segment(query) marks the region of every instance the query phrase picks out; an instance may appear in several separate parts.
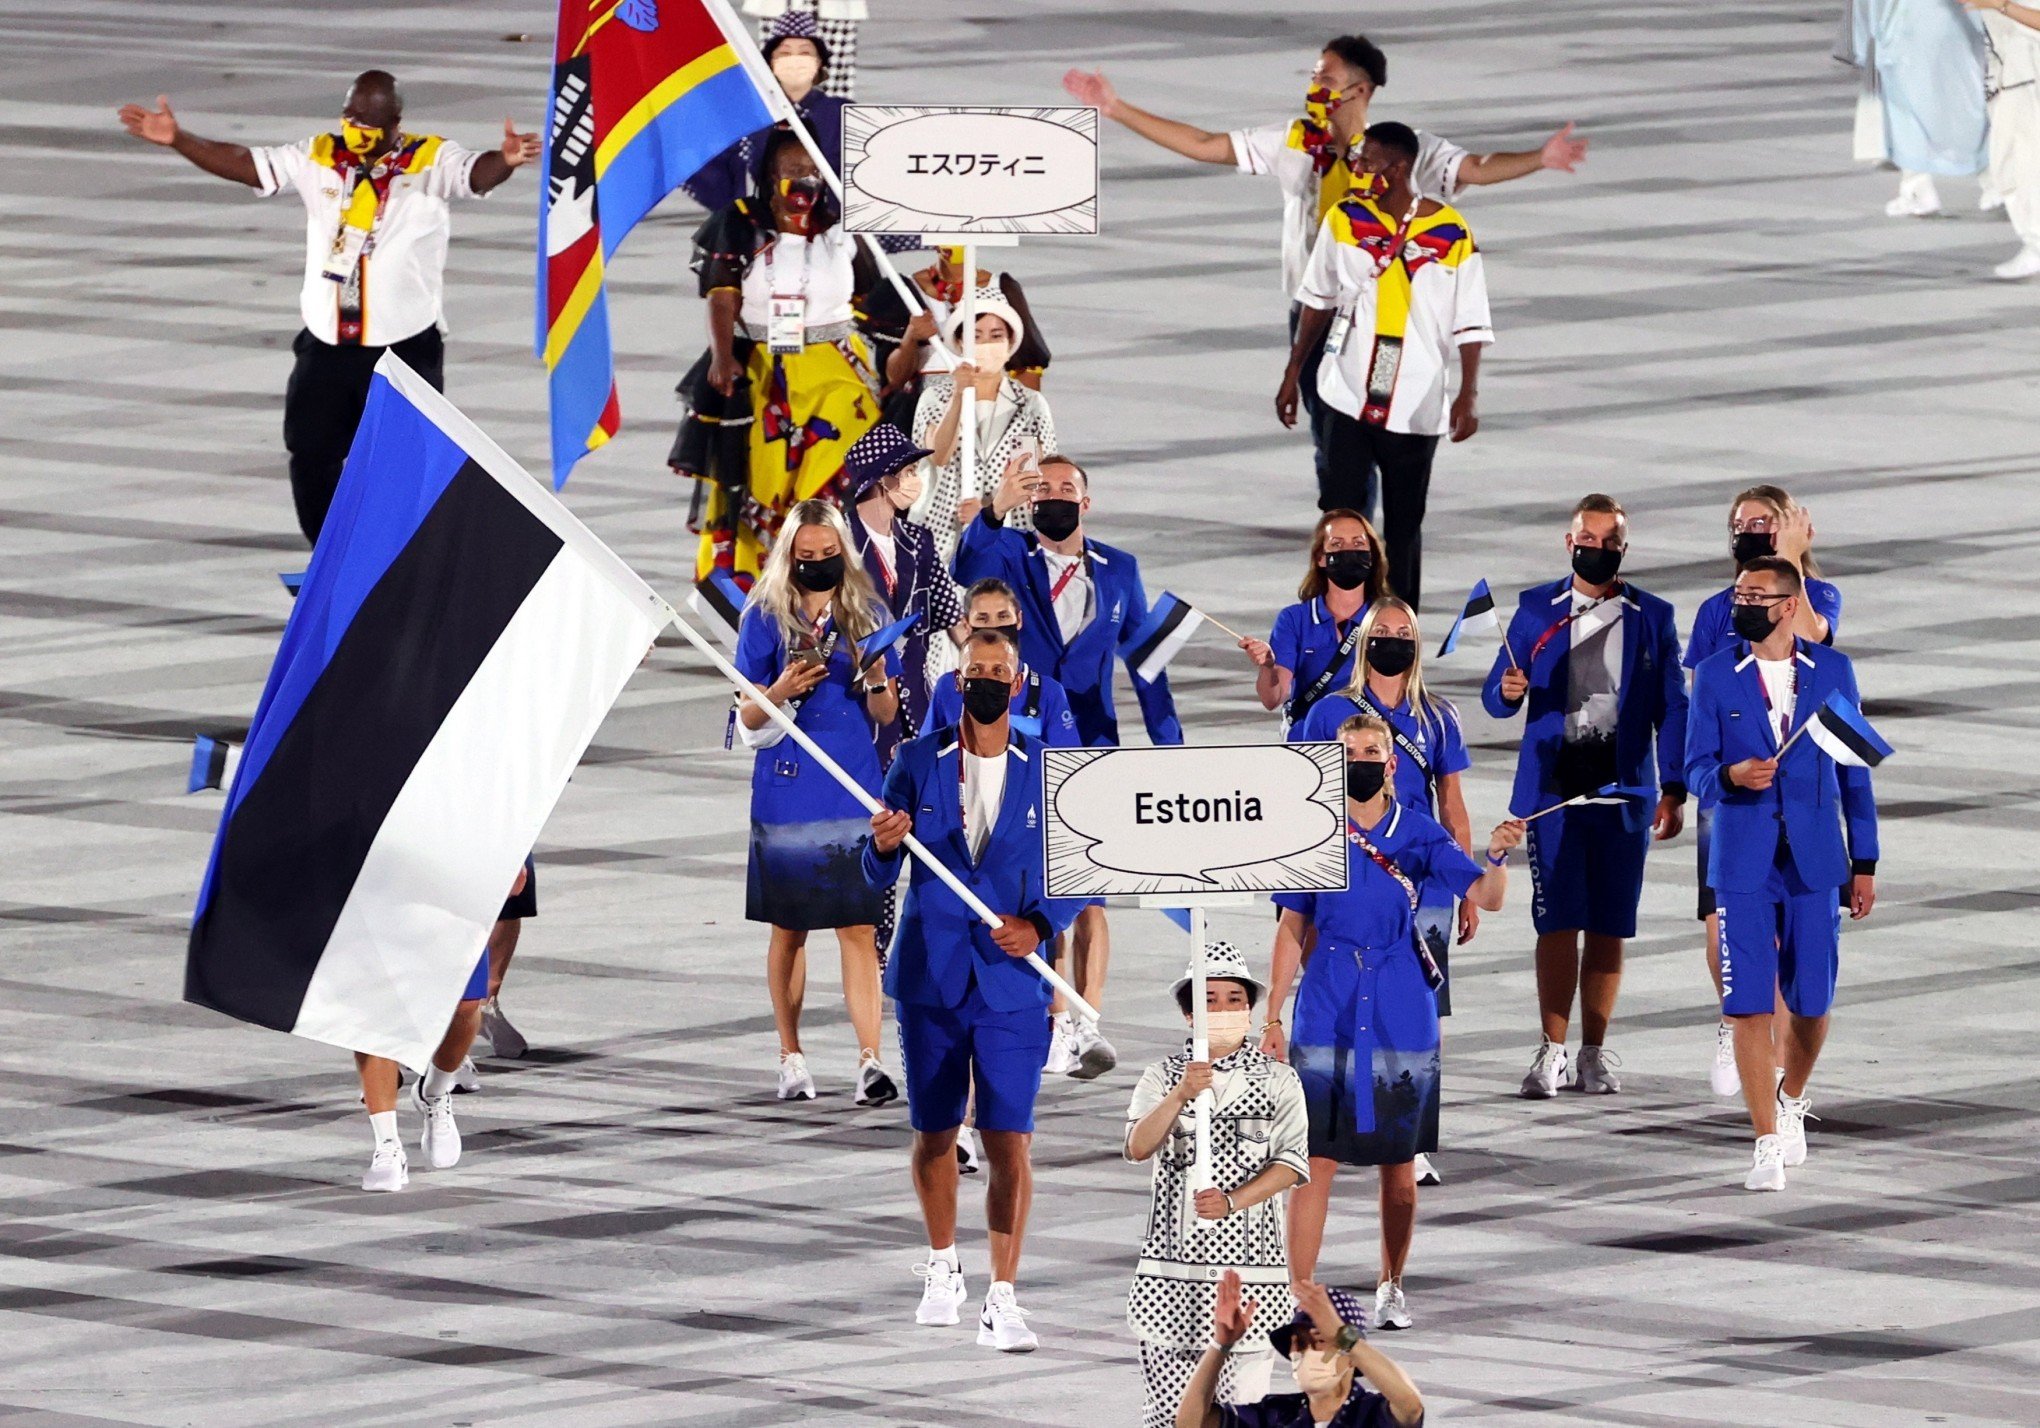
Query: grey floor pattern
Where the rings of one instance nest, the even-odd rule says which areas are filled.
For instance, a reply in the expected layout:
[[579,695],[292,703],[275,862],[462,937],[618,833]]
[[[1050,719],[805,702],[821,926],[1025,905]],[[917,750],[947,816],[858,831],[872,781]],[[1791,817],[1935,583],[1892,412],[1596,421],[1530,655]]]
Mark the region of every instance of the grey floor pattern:
[[[190,734],[246,721],[287,609],[275,573],[301,565],[278,449],[302,220],[124,139],[113,107],[168,91],[190,128],[222,138],[292,139],[328,118],[352,69],[380,62],[409,80],[412,118],[474,142],[542,108],[547,6],[452,3],[361,9],[238,3],[0,3],[10,82],[0,92],[0,401],[0,1424],[1118,1424],[1133,1421],[1138,1379],[1120,1316],[1146,1185],[1114,1152],[1131,1073],[1046,1092],[1026,1288],[1044,1350],[1011,1360],[911,1324],[917,1234],[899,1113],[854,1111],[832,959],[817,959],[810,1022],[823,1100],[797,1111],[773,1103],[760,936],[740,919],[745,765],[719,752],[723,691],[680,649],[633,680],[540,848],[545,899],[506,997],[541,1049],[464,1102],[470,1157],[390,1198],[353,1190],[369,1146],[342,1057],[180,1004],[181,937],[218,801],[180,793]],[[1902,753],[1880,777],[1888,840],[1880,909],[1847,937],[1838,1024],[1818,1081],[1814,1159],[1783,1196],[1745,1197],[1741,1116],[1706,1093],[1710,1016],[1691,905],[1691,841],[1655,856],[1617,1033],[1629,1089],[1613,1101],[1527,1104],[1510,1095],[1536,1039],[1521,896],[1460,958],[1447,1058],[1446,1187],[1426,1194],[1409,1286],[1420,1329],[1392,1340],[1443,1421],[1672,1426],[2040,1423],[2040,1260],[2035,1233],[2035,735],[2040,674],[2036,291],[1987,280],[2013,240],[1958,181],[1946,221],[1884,220],[1891,180],[1848,163],[1852,78],[1829,59],[1832,4],[1447,3],[1366,9],[1394,64],[1379,107],[1479,148],[1528,145],[1569,117],[1594,141],[1586,169],[1468,198],[1498,301],[1480,437],[1441,456],[1430,524],[1431,616],[1478,575],[1505,589],[1557,574],[1560,513],[1588,488],[1618,492],[1634,512],[1633,574],[1689,611],[1725,578],[1724,501],[1750,480],[1780,480],[1812,504],[1873,716]],[[1311,506],[1305,446],[1270,415],[1281,358],[1272,192],[1248,179],[1173,163],[1116,129],[1107,135],[1103,237],[1029,247],[1016,261],[1059,353],[1049,386],[1065,441],[1098,472],[1098,532],[1139,551],[1149,578],[1254,629],[1288,596]],[[1316,44],[1354,15],[1330,4],[879,2],[862,49],[865,95],[886,100],[1044,102],[1066,64],[1102,60],[1132,97],[1216,126],[1287,113]],[[641,229],[612,272],[627,427],[568,488],[569,503],[647,577],[677,596],[691,558],[679,485],[663,471],[673,380],[703,341],[684,266],[693,215],[676,203]],[[528,351],[533,188],[528,177],[459,215],[451,282],[450,392],[510,451],[543,460],[543,383]],[[1154,913],[1120,914],[1111,1027],[1134,1066],[1168,1046],[1181,937]],[[1175,666],[1193,741],[1270,737],[1238,653],[1207,641]],[[1446,675],[1472,719],[1476,819],[1499,813],[1513,745],[1466,702],[1473,660]],[[1326,1272],[1370,1284],[1375,1215],[1358,1180],[1337,1201]],[[1262,954],[1266,914],[1225,913],[1215,926]]]

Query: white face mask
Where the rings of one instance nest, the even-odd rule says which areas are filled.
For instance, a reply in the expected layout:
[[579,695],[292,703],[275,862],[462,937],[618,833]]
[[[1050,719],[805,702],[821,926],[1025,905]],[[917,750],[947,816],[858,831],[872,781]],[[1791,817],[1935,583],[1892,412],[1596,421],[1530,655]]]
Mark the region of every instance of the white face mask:
[[1010,351],[1009,345],[1002,340],[979,339],[975,346],[974,362],[981,373],[1004,369]]
[[783,54],[775,56],[771,63],[771,71],[785,89],[791,90],[811,88],[819,72],[820,62],[816,56],[801,54]]
[[1348,1371],[1342,1357],[1315,1350],[1306,1350],[1292,1360],[1292,1373],[1298,1389],[1308,1395],[1337,1392]]
[[1218,1011],[1206,1011],[1206,1026],[1210,1053],[1214,1059],[1222,1058],[1237,1050],[1244,1042],[1250,1029],[1251,1011],[1246,1009]]

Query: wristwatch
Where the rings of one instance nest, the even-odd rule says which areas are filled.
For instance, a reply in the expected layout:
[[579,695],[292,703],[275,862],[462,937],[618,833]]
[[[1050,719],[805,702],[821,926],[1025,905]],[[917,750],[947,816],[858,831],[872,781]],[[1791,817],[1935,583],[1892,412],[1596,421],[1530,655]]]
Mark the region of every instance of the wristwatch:
[[1342,1355],[1349,1353],[1364,1337],[1362,1330],[1357,1326],[1350,1323],[1342,1323],[1333,1340],[1335,1351]]

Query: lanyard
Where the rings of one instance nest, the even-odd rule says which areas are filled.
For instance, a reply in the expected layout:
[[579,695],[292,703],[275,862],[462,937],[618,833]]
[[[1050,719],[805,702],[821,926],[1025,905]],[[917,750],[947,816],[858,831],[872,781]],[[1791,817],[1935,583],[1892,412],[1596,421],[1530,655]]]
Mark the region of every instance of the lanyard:
[[1401,255],[1405,239],[1413,225],[1422,198],[1421,194],[1413,194],[1412,201],[1392,235],[1386,252],[1373,259],[1371,278],[1378,280]]
[[[881,576],[888,596],[893,593],[897,581],[893,565],[888,561],[882,548],[875,536],[871,536],[866,547],[876,556],[880,569]],[[896,533],[893,540],[897,541],[898,537]]]
[[[1770,694],[1768,680],[1764,677],[1760,663],[1759,670],[1759,688],[1764,701],[1769,719],[1773,722],[1774,737],[1783,738],[1783,731],[1777,728],[1775,708]],[[1790,661],[1790,693],[1794,712],[1797,707],[1799,692],[1799,672],[1797,644],[1796,640]]]
[[765,266],[768,292],[774,297],[798,297],[805,299],[808,293],[809,279],[815,254],[813,244],[817,235],[810,236],[805,244],[797,293],[779,293],[776,277],[776,252],[779,245],[779,237],[775,236],[761,255]]
[[1533,643],[1527,662],[1532,663],[1551,640],[1581,616],[1609,602],[1624,597],[1627,588],[1620,582],[1616,582],[1608,595],[1594,599],[1586,605],[1570,613],[1546,629]]
[[1052,584],[1050,600],[1051,606],[1058,600],[1085,562],[1085,556],[1080,556],[1068,566]]
[[[1349,815],[1347,835],[1351,843],[1363,850],[1374,863],[1398,883],[1409,900],[1411,915],[1410,927],[1412,946],[1427,983],[1434,991],[1443,985],[1444,977],[1415,923],[1415,915],[1420,905],[1420,894],[1411,879],[1353,823]],[[1391,815],[1395,806],[1391,800]]]
[[1324,694],[1356,647],[1362,622],[1360,616],[1356,614],[1347,633],[1341,640],[1328,666],[1305,692],[1292,697],[1286,712],[1291,725],[1299,721]]
[[1363,689],[1356,695],[1356,702],[1363,712],[1379,719],[1387,726],[1395,744],[1412,759],[1423,775],[1428,789],[1432,783],[1432,772],[1429,760],[1424,753],[1372,699],[1370,694]]

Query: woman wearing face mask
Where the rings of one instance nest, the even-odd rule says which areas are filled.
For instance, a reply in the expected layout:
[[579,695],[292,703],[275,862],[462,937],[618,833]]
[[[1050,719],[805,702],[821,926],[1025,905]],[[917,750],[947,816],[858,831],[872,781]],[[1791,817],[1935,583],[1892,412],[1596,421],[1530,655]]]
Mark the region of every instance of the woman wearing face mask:
[[[960,529],[974,517],[1011,462],[1026,452],[1038,457],[1057,450],[1055,422],[1047,399],[1009,374],[1007,360],[1023,340],[1026,328],[1019,314],[993,290],[978,293],[974,361],[959,364],[952,373],[928,376],[916,411],[914,427],[915,441],[933,450],[934,476],[913,517],[931,528],[945,562],[953,559]],[[964,471],[960,427],[965,390],[975,389],[976,437],[974,471]],[[961,351],[962,310],[951,315],[947,339]],[[1024,504],[1009,515],[1008,524],[1026,528]]]
[[[1732,558],[1737,572],[1750,560],[1773,555],[1790,561],[1800,570],[1805,590],[1796,618],[1798,636],[1816,643],[1833,644],[1841,618],[1842,596],[1836,586],[1820,578],[1811,546],[1814,532],[1810,513],[1779,486],[1760,483],[1741,492],[1732,501],[1728,519]],[[1733,577],[1729,586],[1704,601],[1697,612],[1682,662],[1688,671],[1747,636],[1736,628],[1736,621],[1763,617],[1761,607],[1753,615],[1733,605]],[[1706,882],[1714,810],[1702,806],[1697,821],[1698,916],[1706,925],[1706,963],[1719,1000],[1721,988],[1719,923],[1714,892]],[[1719,1096],[1740,1095],[1740,1081],[1735,1062],[1731,1022],[1719,1019],[1710,1075],[1711,1089]],[[1754,634],[1760,639],[1769,630],[1757,629]]]
[[756,198],[740,200],[712,216],[697,234],[694,265],[707,306],[710,347],[678,386],[688,412],[668,462],[676,472],[698,478],[690,527],[700,533],[697,579],[720,566],[748,583],[793,504],[825,493],[842,471],[846,452],[878,419],[876,383],[868,348],[856,329],[853,298],[877,280],[875,271],[837,222],[834,201],[808,154],[790,132],[777,131],[768,142],[767,167],[772,180]]
[[[880,358],[888,419],[911,429],[926,377],[951,370],[954,351],[936,336],[947,331],[965,295],[962,247],[942,246],[936,262],[910,275],[909,282],[920,292],[922,307],[911,311],[890,283],[873,289],[864,306],[864,325]],[[1018,279],[1013,274],[978,268],[974,277],[979,295],[1007,303],[1020,319],[1022,336],[1006,355],[1005,371],[1024,386],[1037,392],[1053,357]]]
[[[746,918],[771,925],[766,971],[780,1047],[778,1094],[782,1100],[815,1098],[798,1033],[806,982],[805,948],[809,931],[834,928],[840,945],[845,1006],[858,1039],[857,1105],[880,1105],[898,1096],[880,1061],[881,1004],[874,930],[882,901],[864,877],[860,856],[870,823],[865,809],[807,751],[780,731],[766,710],[741,695],[733,715],[746,747],[755,749]],[[859,645],[879,628],[884,612],[860,563],[853,563],[850,531],[838,509],[814,499],[796,505],[743,611],[734,663],[774,704],[792,713],[801,729],[873,795],[881,785],[873,731],[897,718],[899,660],[892,650],[866,672]]]
[[[1382,1259],[1375,1308],[1376,1324],[1399,1329],[1411,1326],[1401,1282],[1413,1235],[1416,1203],[1415,1156],[1437,1149],[1440,1049],[1435,970],[1415,931],[1415,915],[1428,882],[1491,912],[1503,905],[1508,854],[1525,836],[1522,821],[1502,822],[1489,836],[1484,864],[1468,856],[1426,812],[1399,804],[1393,795],[1397,748],[1391,728],[1379,718],[1363,714],[1346,719],[1337,733],[1346,750],[1348,890],[1340,893],[1276,894],[1282,914],[1275,939],[1265,1052],[1290,1059],[1303,1083],[1310,1124],[1311,1180],[1292,1194],[1290,1209],[1291,1281],[1309,1280],[1316,1269],[1334,1175],[1342,1164],[1379,1167]],[[1316,942],[1297,989],[1293,1034],[1285,1038],[1279,1014],[1297,975],[1308,931]]]
[[[1231,943],[1206,945],[1206,1022],[1210,1060],[1193,1060],[1191,1044],[1146,1068],[1131,1099],[1124,1151],[1129,1162],[1154,1161],[1148,1231],[1129,1297],[1128,1321],[1138,1341],[1146,1387],[1142,1428],[1168,1428],[1206,1345],[1214,1307],[1213,1268],[1238,1270],[1260,1307],[1233,1351],[1217,1386],[1220,1401],[1252,1401],[1265,1389],[1271,1360],[1267,1337],[1291,1316],[1282,1193],[1309,1178],[1308,1127],[1303,1091],[1294,1071],[1256,1050],[1248,1035],[1254,1005],[1266,990]],[[1195,1123],[1191,1105],[1208,1088],[1215,1096],[1210,1128],[1213,1188],[1198,1188],[1194,1176]],[[1187,1025],[1192,1019],[1194,968],[1176,981],[1172,992]]]
[[1297,602],[1279,611],[1268,642],[1244,638],[1239,644],[1256,666],[1256,692],[1266,710],[1280,710],[1290,738],[1319,699],[1349,683],[1360,638],[1360,619],[1371,603],[1388,593],[1387,564],[1377,532],[1361,513],[1337,508],[1321,515],[1313,530],[1307,572],[1298,590]]

